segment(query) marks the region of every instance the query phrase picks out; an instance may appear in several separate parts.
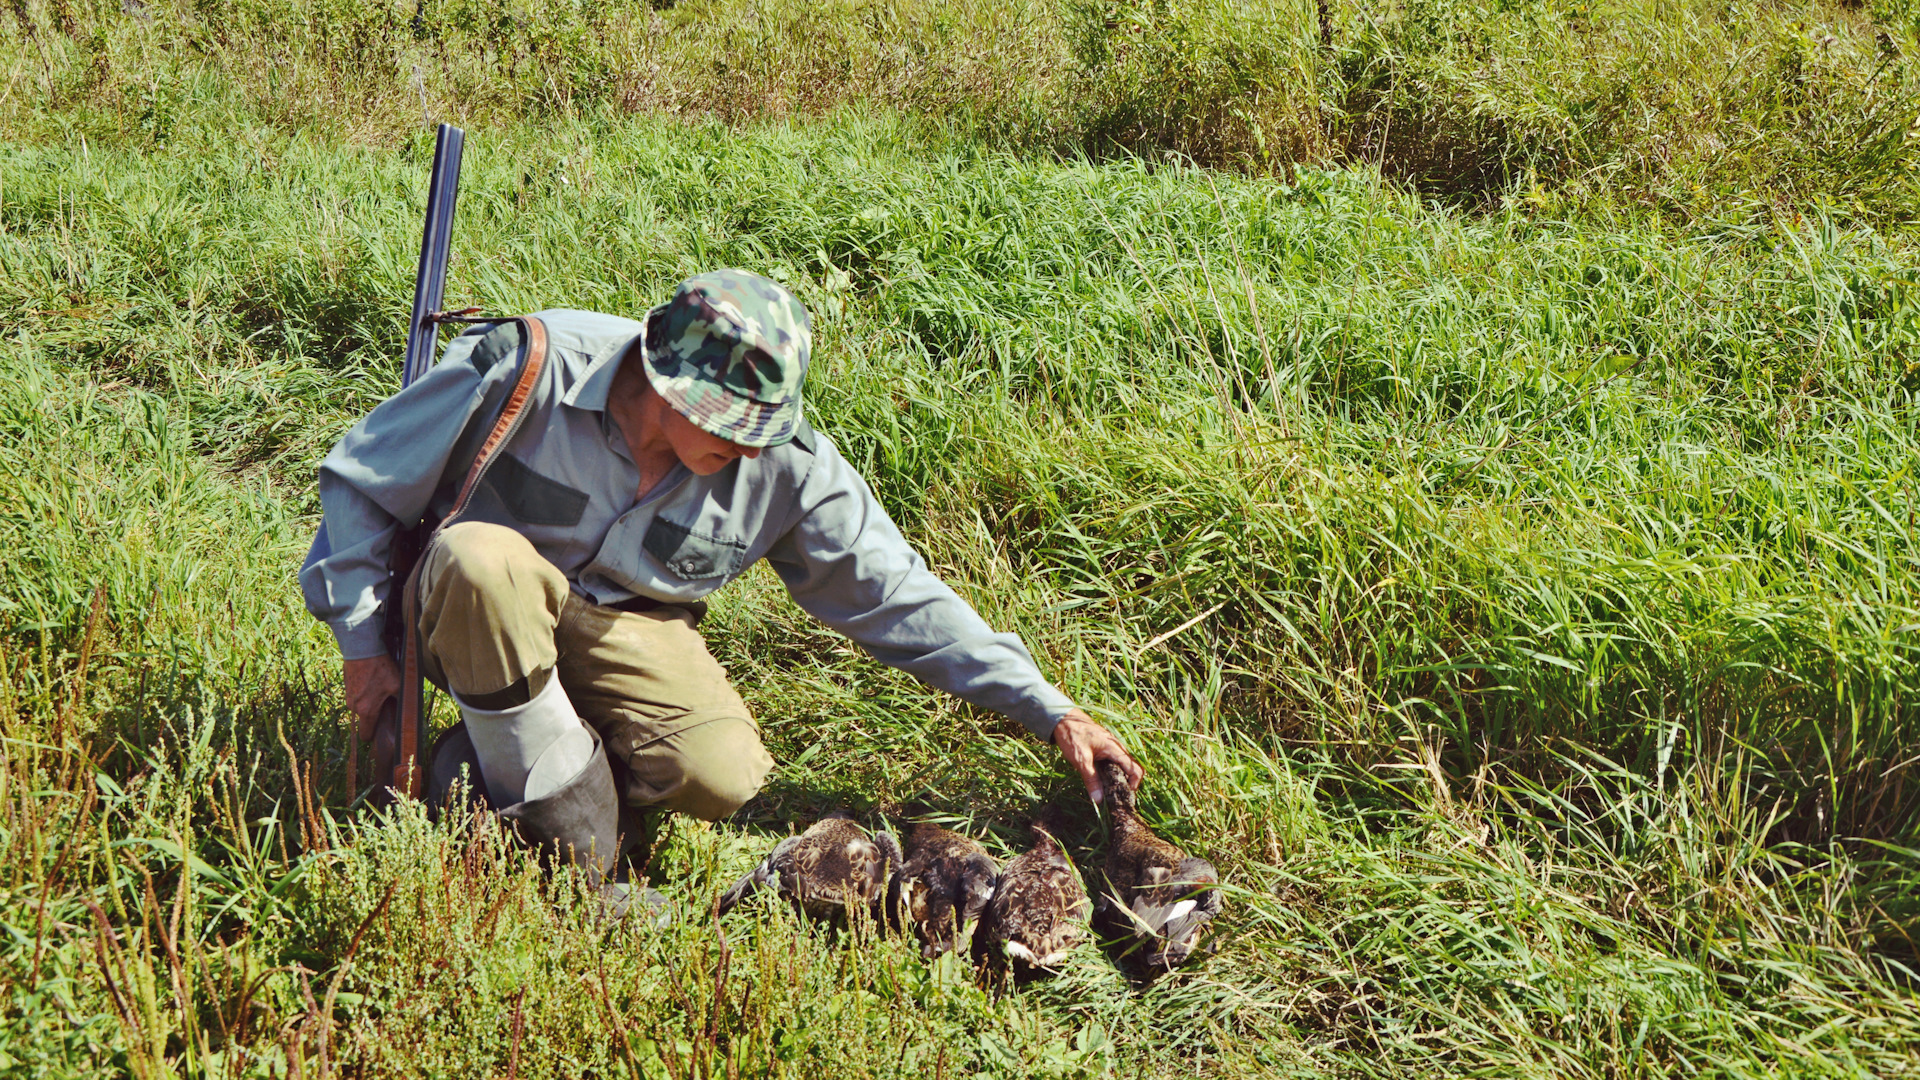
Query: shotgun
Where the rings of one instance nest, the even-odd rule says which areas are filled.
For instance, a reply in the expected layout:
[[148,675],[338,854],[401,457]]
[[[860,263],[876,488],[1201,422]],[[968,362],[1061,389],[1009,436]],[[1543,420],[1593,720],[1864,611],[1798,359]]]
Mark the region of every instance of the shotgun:
[[[425,221],[402,372],[402,390],[426,373],[434,361],[450,251],[450,241],[464,146],[464,131],[444,122],[438,126],[430,176]],[[421,681],[403,674],[401,697],[390,697],[383,705],[373,738],[374,783],[370,793],[375,803],[386,803],[388,791],[418,799],[425,781],[422,759],[426,733]],[[404,674],[406,638],[415,631],[402,616],[400,598],[432,527],[424,522],[399,530],[391,547],[385,637],[388,650]],[[403,708],[403,701],[410,696],[413,708]],[[402,717],[410,715],[413,722],[403,724]]]

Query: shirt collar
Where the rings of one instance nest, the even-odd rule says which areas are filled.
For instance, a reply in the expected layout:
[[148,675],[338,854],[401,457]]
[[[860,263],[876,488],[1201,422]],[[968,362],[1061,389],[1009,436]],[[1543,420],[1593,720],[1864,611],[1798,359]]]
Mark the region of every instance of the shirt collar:
[[606,412],[612,382],[623,360],[631,355],[638,363],[644,333],[634,335],[624,346],[609,351],[591,361],[584,375],[562,398],[563,404],[584,410]]

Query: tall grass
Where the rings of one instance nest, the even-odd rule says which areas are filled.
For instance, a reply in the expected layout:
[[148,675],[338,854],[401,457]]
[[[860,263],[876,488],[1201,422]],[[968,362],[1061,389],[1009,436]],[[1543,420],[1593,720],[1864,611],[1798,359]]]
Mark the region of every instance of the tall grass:
[[52,128],[166,144],[206,105],[288,131],[321,127],[353,141],[392,145],[430,115],[475,123],[644,113],[737,122],[821,115],[849,104],[903,110],[936,127],[1015,146],[1097,156],[1160,155],[1288,178],[1296,168],[1365,163],[1428,191],[1486,209],[1507,202],[1555,217],[1628,208],[1693,227],[1751,229],[1818,204],[1831,219],[1901,228],[1917,208],[1911,119],[1920,108],[1920,41],[1906,0],[1782,5],[1766,1],[1409,0],[1387,5],[1297,0],[998,0],[981,6],[865,1],[724,0],[702,5],[602,5],[543,0],[505,7],[462,0],[231,0],[15,0],[0,22],[9,91],[0,101],[0,121],[17,132]]

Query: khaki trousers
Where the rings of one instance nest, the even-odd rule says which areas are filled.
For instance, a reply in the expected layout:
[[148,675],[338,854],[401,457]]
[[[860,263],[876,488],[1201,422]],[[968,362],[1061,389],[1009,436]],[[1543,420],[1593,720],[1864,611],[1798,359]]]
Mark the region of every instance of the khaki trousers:
[[601,734],[626,801],[633,806],[656,806],[708,820],[728,816],[758,791],[773,765],[749,711],[696,630],[693,612],[670,604],[649,612],[631,613],[597,605],[571,593],[566,578],[521,535],[500,525],[466,521],[445,529],[425,554],[421,568],[419,620],[423,675],[459,696],[494,694],[540,670],[554,669],[577,712]]

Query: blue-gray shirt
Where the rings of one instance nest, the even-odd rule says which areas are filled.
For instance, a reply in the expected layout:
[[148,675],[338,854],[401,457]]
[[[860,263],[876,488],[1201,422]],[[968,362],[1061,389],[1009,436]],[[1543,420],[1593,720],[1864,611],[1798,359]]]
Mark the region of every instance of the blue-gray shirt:
[[[637,596],[682,603],[704,598],[766,558],[801,607],[881,660],[976,705],[1008,715],[1045,740],[1072,702],[1044,678],[1018,636],[994,632],[975,611],[932,573],[829,439],[805,426],[795,440],[700,478],[680,465],[643,497],[635,496],[640,476],[607,406],[612,379],[628,347],[637,345],[642,325],[628,318],[556,309],[540,313],[549,333],[549,359],[520,428],[477,491],[464,519],[503,524],[526,536],[585,599],[607,605]],[[331,628],[346,659],[379,656],[389,547],[400,524],[448,513],[465,472],[518,376],[518,329],[510,324],[470,329],[448,345],[440,364],[353,425],[318,470],[323,522],[299,577],[308,609]]]

